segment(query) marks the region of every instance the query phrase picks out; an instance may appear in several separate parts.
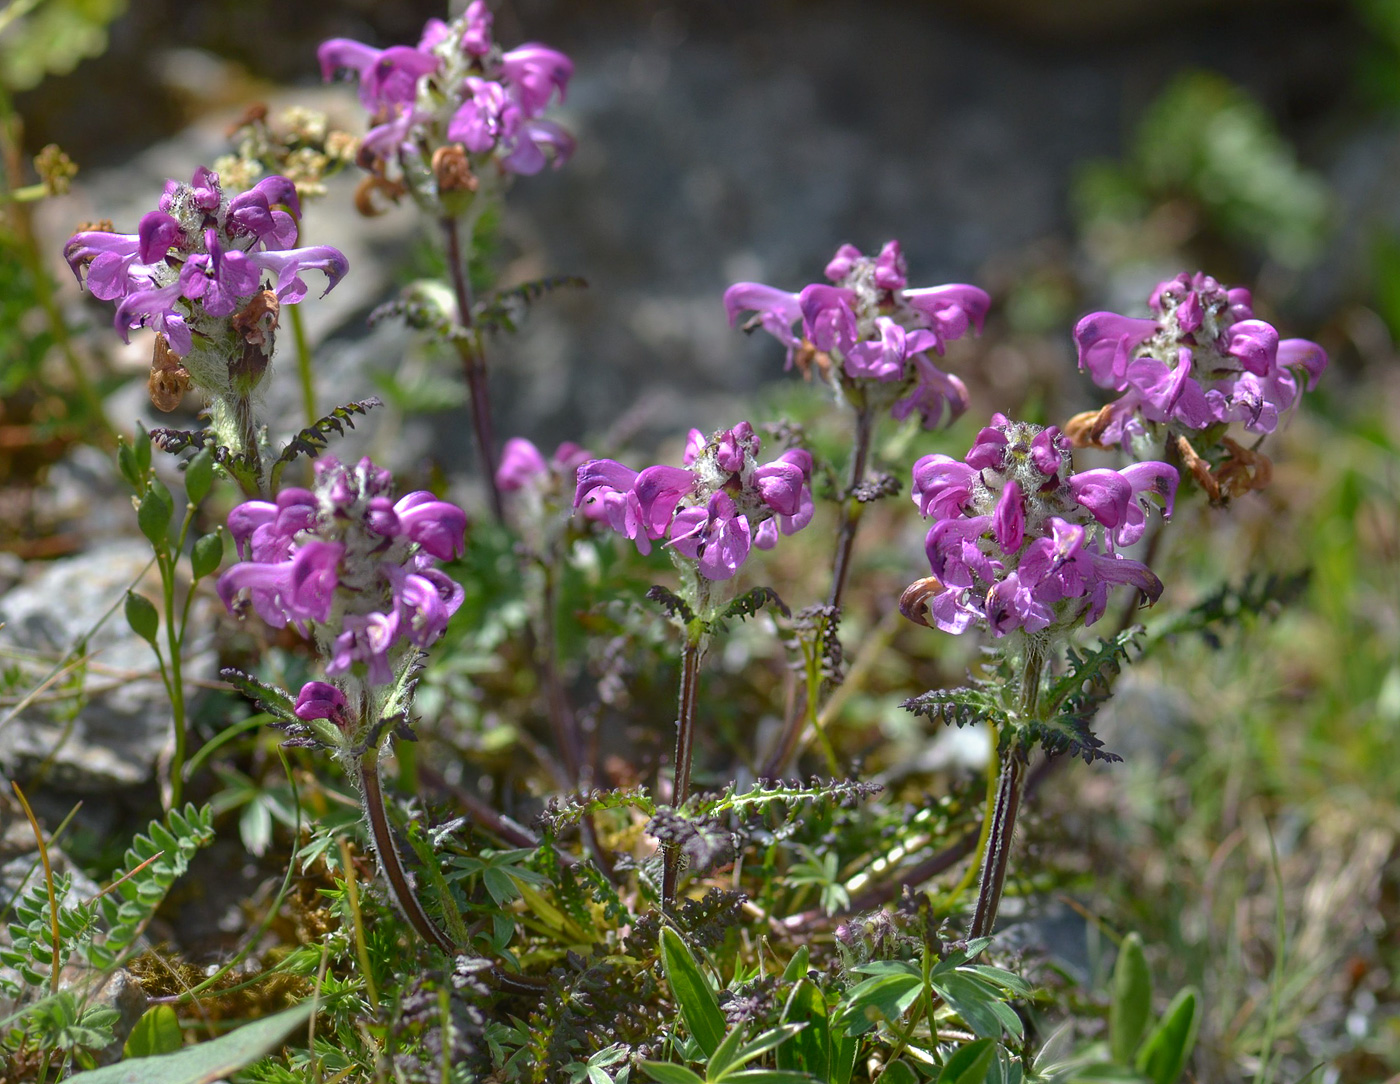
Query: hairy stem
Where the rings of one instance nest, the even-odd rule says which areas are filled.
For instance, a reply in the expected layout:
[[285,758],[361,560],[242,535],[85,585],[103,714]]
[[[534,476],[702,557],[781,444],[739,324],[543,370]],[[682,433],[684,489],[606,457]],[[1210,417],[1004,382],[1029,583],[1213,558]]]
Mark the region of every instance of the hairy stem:
[[[1004,886],[1015,825],[1024,789],[1026,764],[1024,751],[1013,746],[1008,750],[1000,771],[994,800],[990,809],[990,825],[977,901],[969,934],[970,939],[987,936],[993,928]],[[1045,661],[1045,646],[1033,638],[1027,638],[1021,674],[1020,695],[1020,715],[1027,721],[1037,718],[1041,678]]]
[[468,386],[478,458],[497,522],[504,522],[504,507],[501,493],[496,480],[496,461],[486,365],[480,338],[473,325],[471,288],[467,276],[467,267],[463,257],[458,219],[446,216],[441,222],[448,264],[458,311],[458,324],[470,333],[467,337],[456,339],[456,345]]
[[[672,805],[678,808],[688,799],[690,791],[690,779],[693,756],[700,667],[704,652],[703,633],[688,631],[682,654],[682,661],[677,728],[677,741],[674,759],[674,780]],[[669,908],[674,901],[679,878],[681,857],[679,845],[667,842],[663,848],[664,861],[661,900],[663,909]]]
[[378,861],[395,901],[416,932],[424,939],[448,955],[456,953],[456,946],[427,914],[408,877],[392,834],[380,782],[377,750],[372,748],[362,755],[359,762],[359,776],[362,804]]
[[[855,541],[863,506],[855,497],[855,490],[864,482],[874,429],[872,413],[862,393],[848,386],[847,395],[853,406],[856,422],[855,438],[847,486],[841,500],[841,509],[828,605],[839,609],[843,599]],[[783,772],[809,723],[818,731],[833,777],[836,773],[834,751],[822,728],[825,713],[820,711],[809,680],[805,694],[798,697],[771,752],[759,771],[760,778],[775,778]]]
[[855,495],[857,489],[865,479],[868,457],[873,435],[873,420],[870,409],[862,395],[858,401],[853,400],[856,418],[855,440],[848,485],[842,497],[841,515],[834,561],[832,582],[828,604],[834,607],[841,606],[848,575],[854,543],[863,507]]

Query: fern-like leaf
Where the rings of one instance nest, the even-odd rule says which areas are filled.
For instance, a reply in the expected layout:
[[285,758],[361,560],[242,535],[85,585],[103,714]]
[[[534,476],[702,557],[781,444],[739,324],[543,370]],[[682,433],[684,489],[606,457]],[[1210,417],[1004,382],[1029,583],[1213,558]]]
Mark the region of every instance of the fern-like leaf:
[[164,819],[150,822],[149,835],[138,833],[124,857],[123,867],[126,872],[117,878],[118,884],[97,902],[107,929],[105,936],[88,946],[89,960],[103,971],[116,966],[149,922],[175,880],[186,872],[194,853],[214,840],[212,805],[198,808],[189,803],[183,811],[171,810]]
[[[54,961],[53,932],[48,887],[41,877],[12,902],[13,917],[9,925],[10,944],[0,949],[0,963],[14,969],[27,986],[37,988],[47,986]],[[53,880],[54,898],[59,901],[58,915],[59,937],[58,967],[62,968],[76,950],[91,937],[96,923],[96,903],[65,900],[71,889],[71,874],[56,874]],[[24,988],[8,976],[0,973],[0,990],[10,997],[17,997]]]
[[291,438],[273,465],[274,485],[284,467],[302,455],[313,458],[320,454],[328,445],[331,434],[343,435],[347,426],[354,429],[354,416],[366,414],[370,410],[383,404],[377,397],[369,397],[362,400],[350,402],[339,406]]
[[654,585],[647,590],[645,597],[661,606],[669,618],[681,621],[688,624],[695,619],[695,614],[686,601],[668,589],[660,585]]
[[545,295],[561,288],[587,288],[587,281],[576,275],[555,275],[527,282],[506,290],[498,291],[477,306],[474,315],[475,326],[480,330],[493,332],[504,331],[514,333],[517,329],[517,321],[523,310]]
[[791,617],[791,611],[772,587],[756,587],[733,600],[723,612],[721,619],[733,618],[746,619],[755,615],[766,605],[771,604],[786,617]]
[[989,688],[979,683],[969,686],[932,690],[903,702],[903,707],[916,715],[924,716],[946,725],[964,726],[991,721],[996,723],[1000,732],[1008,717],[999,697]]
[[1078,715],[1091,704],[1095,707],[1107,699],[1124,662],[1128,661],[1130,650],[1136,646],[1143,633],[1142,626],[1133,626],[1120,632],[1109,640],[1100,639],[1097,644],[1083,653],[1071,646],[1067,653],[1068,671],[1053,682],[1043,703],[1048,714],[1064,709]]

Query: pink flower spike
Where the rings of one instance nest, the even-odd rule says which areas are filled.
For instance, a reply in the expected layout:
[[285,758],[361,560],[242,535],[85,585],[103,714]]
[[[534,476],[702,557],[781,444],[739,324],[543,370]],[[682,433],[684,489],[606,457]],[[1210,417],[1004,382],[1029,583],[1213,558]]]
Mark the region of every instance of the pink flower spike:
[[577,471],[577,480],[574,504],[575,509],[581,507],[586,497],[595,489],[602,487],[619,492],[630,491],[638,476],[637,472],[613,460],[607,459],[595,459],[582,464]]
[[733,500],[723,491],[711,496],[708,506],[685,509],[675,517],[671,542],[676,551],[697,561],[697,570],[708,579],[717,581],[732,578],[746,559],[751,547],[751,531],[746,517],[737,513]]
[[838,283],[849,274],[857,262],[863,258],[862,253],[853,245],[847,243],[840,246],[832,259],[827,265],[824,271],[825,277],[833,283]]
[[450,560],[465,553],[466,512],[455,504],[438,500],[426,490],[408,494],[394,505],[394,510],[401,522],[403,531],[411,541],[418,543],[422,550],[440,560]]
[[1328,356],[1325,350],[1316,343],[1302,339],[1287,339],[1278,343],[1277,358],[1279,366],[1286,369],[1301,368],[1307,373],[1307,390],[1313,391],[1321,375],[1328,365]]
[[695,490],[696,480],[689,470],[662,465],[647,468],[638,474],[633,486],[650,538],[661,538],[666,534],[681,498],[689,495]]
[[1094,519],[1110,529],[1117,528],[1126,521],[1133,493],[1131,483],[1119,472],[1108,469],[1095,469],[1076,473],[1069,478],[1069,490],[1074,500],[1090,512]]

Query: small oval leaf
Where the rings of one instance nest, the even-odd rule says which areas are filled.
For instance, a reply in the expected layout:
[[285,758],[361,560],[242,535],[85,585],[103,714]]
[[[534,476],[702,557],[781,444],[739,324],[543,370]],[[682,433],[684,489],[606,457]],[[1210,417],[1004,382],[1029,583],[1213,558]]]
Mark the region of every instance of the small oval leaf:
[[166,546],[168,528],[173,512],[173,499],[164,484],[157,479],[152,479],[149,487],[139,503],[137,511],[138,525],[143,535],[156,547]]
[[159,618],[157,610],[153,603],[142,595],[129,590],[126,595],[124,609],[128,624],[135,633],[154,647],[159,627]]
[[1151,1009],[1152,983],[1140,936],[1135,932],[1131,932],[1123,938],[1115,966],[1109,1019],[1110,1049],[1113,1060],[1124,1065],[1131,1064],[1147,1025]]
[[203,449],[190,460],[185,472],[185,485],[188,502],[193,505],[199,505],[210,491],[214,478],[214,465],[212,455],[209,448]]
[[216,531],[196,539],[190,557],[193,579],[199,580],[217,571],[223,560],[223,544],[221,531]]

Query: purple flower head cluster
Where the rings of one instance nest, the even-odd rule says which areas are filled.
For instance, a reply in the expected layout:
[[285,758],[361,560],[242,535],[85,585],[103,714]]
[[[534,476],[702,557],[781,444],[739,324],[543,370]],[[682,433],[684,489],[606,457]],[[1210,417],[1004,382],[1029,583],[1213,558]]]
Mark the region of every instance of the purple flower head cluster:
[[324,78],[329,79],[337,70],[348,69],[358,76],[360,100],[375,122],[362,144],[364,158],[377,163],[422,154],[425,140],[430,151],[444,143],[460,143],[479,163],[493,157],[502,171],[512,174],[535,174],[552,162],[557,168],[574,150],[574,139],[559,125],[541,116],[556,97],[562,102],[573,71],[572,62],[560,52],[532,42],[504,52],[492,39],[492,15],[483,0],[472,0],[461,17],[450,23],[430,18],[416,47],[396,46],[381,50],[347,39],[328,39],[317,51]]
[[574,506],[589,518],[606,524],[635,542],[640,553],[649,554],[652,542],[666,538],[675,552],[695,561],[699,573],[709,580],[726,580],[735,575],[753,547],[768,549],[775,545],[779,534],[792,534],[809,524],[815,510],[809,486],[813,460],[805,450],[793,448],[763,466],[756,461],[762,441],[746,421],[707,437],[698,430],[690,430],[683,467],[653,466],[638,472],[610,459],[590,460],[578,468]]
[[869,392],[884,387],[892,414],[901,420],[917,412],[926,428],[935,427],[946,414],[950,421],[965,411],[969,395],[962,381],[936,367],[928,353],[943,355],[947,341],[961,338],[971,327],[980,331],[991,301],[987,294],[975,286],[956,284],[908,290],[906,264],[898,241],[889,241],[874,258],[866,256],[849,243],[840,248],[824,272],[830,283],[811,284],[794,294],[758,283],[739,282],[728,288],[723,299],[732,326],[743,311],[755,311],[755,322],[787,347],[787,364],[805,367],[812,358],[831,360],[847,380],[863,382]]
[[219,576],[218,593],[232,613],[244,590],[254,610],[270,625],[280,628],[290,624],[304,635],[313,634],[328,662],[326,674],[362,676],[372,685],[390,684],[405,653],[432,645],[464,598],[463,588],[434,566],[463,554],[466,516],[460,508],[421,490],[393,500],[391,475],[366,458],[349,468],[328,455],[317,462],[314,489],[284,488],[274,501],[247,501],[231,511],[228,523],[242,561]]
[[592,458],[589,452],[573,442],[562,442],[548,461],[531,441],[517,437],[506,441],[496,475],[496,486],[503,492],[519,492],[541,496],[558,494],[573,488],[579,467]]
[[1151,318],[1135,318],[1101,311],[1081,318],[1074,332],[1081,369],[1087,370],[1096,384],[1123,394],[1103,411],[1091,434],[1093,442],[1105,446],[1119,445],[1145,433],[1147,423],[1168,423],[1180,430],[1200,431],[1222,423],[1239,422],[1254,433],[1271,433],[1282,414],[1297,402],[1305,385],[1311,391],[1328,362],[1326,352],[1314,342],[1300,339],[1281,340],[1275,327],[1254,317],[1249,289],[1227,288],[1200,272],[1160,283],[1149,298]]
[[1178,483],[1177,469],[1160,462],[1142,462],[1122,470],[1071,471],[1069,442],[1058,429],[1013,422],[996,413],[962,461],[938,454],[923,457],[913,467],[913,497],[922,515],[935,519],[925,544],[933,576],[910,587],[900,605],[907,617],[958,634],[980,620],[998,637],[1018,628],[1030,633],[1083,621],[1088,626],[1103,614],[1111,586],[1128,584],[1156,600],[1163,586],[1146,566],[1117,552],[1143,536],[1146,506],[1159,499],[1169,517]]
[[[327,277],[326,293],[348,272],[348,261],[340,251],[330,246],[297,247],[299,203],[294,184],[282,176],[269,176],[247,191],[230,197],[221,188],[218,175],[200,166],[189,184],[168,180],[156,209],[143,216],[134,235],[88,229],[69,238],[64,253],[73,270],[96,298],[117,303],[115,326],[125,341],[135,328],[148,327],[164,335],[172,352],[182,357],[192,354],[197,342],[226,343],[237,317],[269,290],[279,305],[301,302],[309,290],[302,274],[317,270]],[[217,369],[203,379],[197,365],[190,373],[210,390],[223,390]]]

